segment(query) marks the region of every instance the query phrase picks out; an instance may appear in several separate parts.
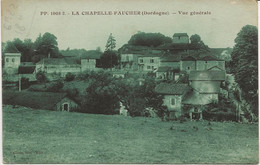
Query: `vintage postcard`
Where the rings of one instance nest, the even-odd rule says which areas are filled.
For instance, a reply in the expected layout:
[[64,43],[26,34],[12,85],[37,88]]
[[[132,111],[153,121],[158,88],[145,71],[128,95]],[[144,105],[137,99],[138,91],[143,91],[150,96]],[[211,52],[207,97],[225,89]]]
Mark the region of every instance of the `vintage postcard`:
[[127,164],[254,164],[259,164],[258,107],[258,9],[256,0],[94,0],[1,0],[1,30],[2,116],[2,162],[9,164]]

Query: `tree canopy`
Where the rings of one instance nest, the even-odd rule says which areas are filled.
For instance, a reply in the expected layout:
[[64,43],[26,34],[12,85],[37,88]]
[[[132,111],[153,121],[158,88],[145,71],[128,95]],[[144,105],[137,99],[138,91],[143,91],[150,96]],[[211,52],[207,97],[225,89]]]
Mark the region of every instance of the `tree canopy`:
[[173,40],[169,37],[167,37],[160,33],[152,33],[138,32],[138,33],[133,35],[128,42],[128,44],[136,46],[147,46],[152,47],[150,46],[156,47],[163,44],[167,43],[171,43],[172,41]]
[[101,56],[99,63],[100,67],[107,69],[108,68],[112,68],[118,65],[119,63],[119,59],[120,61],[119,55],[116,54],[116,52],[108,50],[104,52]]
[[191,43],[190,43],[192,48],[197,49],[201,51],[209,51],[209,47],[206,45],[204,43],[201,39],[201,37],[197,34],[195,34],[191,36],[190,39]]
[[106,46],[106,51],[109,50],[111,51],[115,49],[114,48],[116,47],[116,41],[114,37],[113,38],[112,33],[110,33],[110,35],[107,41]]
[[231,62],[231,72],[234,74],[236,82],[237,82],[242,90],[242,95],[245,100],[250,104],[255,115],[259,114],[258,113],[258,31],[257,27],[250,25],[245,25],[237,35],[235,39],[235,45],[231,54],[232,61]]

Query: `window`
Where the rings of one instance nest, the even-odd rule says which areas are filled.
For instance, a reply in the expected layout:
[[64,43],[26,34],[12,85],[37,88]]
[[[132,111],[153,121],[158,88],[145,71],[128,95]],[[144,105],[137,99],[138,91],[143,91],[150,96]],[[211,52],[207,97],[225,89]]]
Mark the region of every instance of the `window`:
[[205,63],[208,63],[208,61],[205,61]]
[[9,62],[9,58],[6,58],[6,62]]
[[154,70],[154,66],[151,66],[152,70]]
[[179,35],[178,39],[182,38],[180,37]]
[[187,67],[187,70],[190,70],[190,67]]
[[176,99],[175,98],[171,98],[170,102],[171,100],[171,105],[176,105]]
[[138,60],[141,62],[139,63],[143,63],[143,59]]
[[150,63],[154,63],[154,59],[150,59]]
[[15,62],[15,60],[16,59],[12,58],[12,62]]
[[150,69],[152,67],[148,66],[147,65],[147,69]]

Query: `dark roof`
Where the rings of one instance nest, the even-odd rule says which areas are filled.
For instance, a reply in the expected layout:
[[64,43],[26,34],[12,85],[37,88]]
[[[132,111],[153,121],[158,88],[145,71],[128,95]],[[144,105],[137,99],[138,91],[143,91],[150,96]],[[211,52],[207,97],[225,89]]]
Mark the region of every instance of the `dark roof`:
[[180,60],[185,61],[196,61],[196,58],[192,56],[186,56],[188,57],[184,57]]
[[181,58],[181,55],[177,54],[178,55],[169,55],[168,57],[166,53],[165,56],[161,58],[161,62],[179,62]]
[[225,71],[224,70],[217,66],[214,66],[212,67],[206,70],[209,70],[207,71],[214,70],[214,68],[215,68],[221,71]]
[[182,95],[187,92],[189,88],[188,84],[182,84],[166,83],[160,83],[160,84],[156,86],[155,91],[156,93],[170,95]]
[[56,109],[55,105],[63,99],[66,95],[65,93],[61,93],[41,92],[31,92],[25,91],[19,92],[7,91],[3,91],[3,104],[18,105],[19,105],[32,108],[39,109],[55,110]]
[[222,60],[221,60],[215,57],[209,55],[202,57],[198,58],[198,60],[207,61],[224,61]]
[[183,104],[196,105],[205,105],[211,103],[213,101],[209,95],[207,94],[201,94],[198,92],[194,90],[190,90],[190,91],[186,93],[186,94],[183,98],[182,102]]
[[84,59],[100,59],[100,58],[102,54],[102,52],[95,50],[90,50],[82,54],[81,58]]
[[172,68],[168,67],[159,67],[157,71],[158,72],[166,72],[170,70]]
[[208,71],[191,71],[189,75],[189,80],[197,80],[204,81],[208,80],[219,81],[224,81],[226,76],[225,72],[223,71],[212,70]]
[[187,36],[188,38],[188,36],[187,33],[174,33],[173,37],[174,37]]
[[37,66],[34,65],[32,66],[19,66],[18,70],[18,74],[31,74],[35,71],[35,67]]

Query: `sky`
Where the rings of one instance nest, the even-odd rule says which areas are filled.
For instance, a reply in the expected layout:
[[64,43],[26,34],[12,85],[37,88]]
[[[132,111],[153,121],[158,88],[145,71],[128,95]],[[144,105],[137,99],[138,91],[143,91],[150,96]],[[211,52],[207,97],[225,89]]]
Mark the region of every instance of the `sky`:
[[[50,32],[57,37],[58,45],[59,49],[75,48],[79,49],[83,48],[87,50],[95,49],[100,46],[103,51],[110,33],[116,38],[116,49],[127,43],[133,34],[135,34],[139,31],[157,33],[161,33],[167,36],[172,37],[174,33],[186,33],[190,36],[198,33],[205,44],[212,48],[220,48],[233,47],[235,38],[242,27],[248,24],[257,26],[257,2],[253,0],[160,0],[82,0],[2,0],[2,41],[6,42],[15,38],[19,38],[23,40],[29,37],[33,42],[40,33]],[[95,11],[112,12],[112,15],[81,15],[89,11]],[[139,15],[117,15],[121,11],[136,11],[142,13]],[[165,12],[168,15],[142,15],[143,12],[155,12]],[[202,15],[189,15],[193,11],[206,13]],[[51,12],[60,12],[60,15],[52,15]],[[180,12],[187,12],[187,15],[180,14]]]

